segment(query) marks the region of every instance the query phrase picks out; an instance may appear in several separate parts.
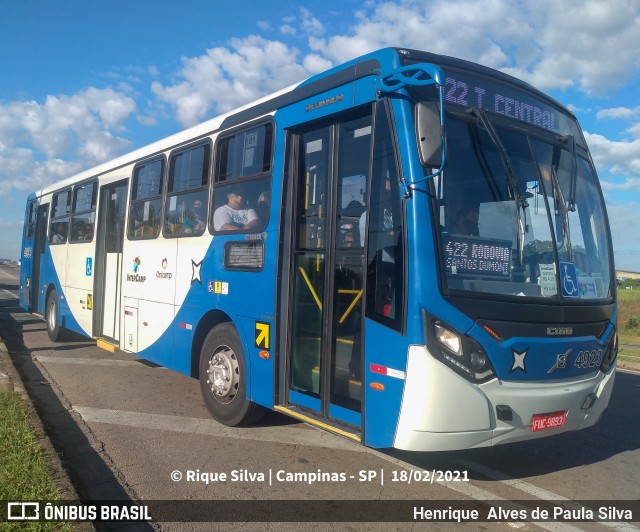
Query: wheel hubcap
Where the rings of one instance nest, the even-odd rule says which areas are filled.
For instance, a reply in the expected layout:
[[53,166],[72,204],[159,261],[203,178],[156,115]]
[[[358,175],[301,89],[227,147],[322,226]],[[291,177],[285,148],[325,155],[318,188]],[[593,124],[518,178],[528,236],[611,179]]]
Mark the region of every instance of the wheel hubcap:
[[216,350],[210,360],[208,366],[207,372],[208,376],[207,381],[213,395],[217,400],[223,403],[230,403],[236,396],[239,383],[239,371],[237,358],[233,350],[227,346],[222,346]]
[[48,318],[49,329],[54,332],[56,325],[56,317],[55,312],[56,308],[55,303],[53,300],[49,305]]

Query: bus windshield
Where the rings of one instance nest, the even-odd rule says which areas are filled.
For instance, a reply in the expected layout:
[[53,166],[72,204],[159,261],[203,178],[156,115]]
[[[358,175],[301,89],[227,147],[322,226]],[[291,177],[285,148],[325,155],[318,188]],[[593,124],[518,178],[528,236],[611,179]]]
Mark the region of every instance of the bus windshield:
[[514,127],[502,117],[472,108],[465,113],[448,113],[446,121],[447,133],[447,164],[443,172],[433,180],[437,226],[440,231],[439,245],[445,290],[560,300],[601,300],[611,297],[609,242],[601,196],[592,167],[583,149],[576,150],[572,135],[561,136],[518,124]]

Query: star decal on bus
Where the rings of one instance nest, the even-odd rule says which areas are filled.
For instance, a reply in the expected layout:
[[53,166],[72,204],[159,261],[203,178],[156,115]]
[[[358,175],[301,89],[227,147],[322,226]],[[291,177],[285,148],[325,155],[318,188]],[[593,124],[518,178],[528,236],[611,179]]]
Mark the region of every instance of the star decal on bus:
[[192,285],[194,282],[198,282],[201,286],[202,284],[201,275],[202,259],[201,261],[196,263],[193,259],[191,260],[192,264],[192,273],[191,283]]
[[511,368],[510,373],[511,373],[518,369],[526,373],[525,359],[527,354],[528,354],[528,350],[526,350],[519,352],[512,348],[513,360],[513,364]]

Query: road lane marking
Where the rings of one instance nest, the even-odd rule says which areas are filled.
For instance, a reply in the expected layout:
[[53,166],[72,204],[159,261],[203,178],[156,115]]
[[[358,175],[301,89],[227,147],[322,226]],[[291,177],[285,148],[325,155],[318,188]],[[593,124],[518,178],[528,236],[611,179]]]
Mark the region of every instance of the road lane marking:
[[346,439],[338,438],[331,434],[305,425],[298,426],[253,427],[249,430],[230,427],[220,424],[212,419],[156,414],[78,406],[74,405],[73,410],[80,414],[85,422],[101,423],[150,429],[165,430],[248,440],[265,441],[293,445],[299,445],[362,452],[362,446]]
[[[572,500],[563,496],[531,484],[519,479],[515,479],[504,473],[486,466],[464,459],[459,459],[455,461],[462,466],[481,474],[489,478],[510,486],[518,490],[533,496],[542,500],[553,501],[561,501],[565,503],[569,503],[573,502]],[[639,530],[634,525],[624,522],[604,522],[598,522],[603,526],[619,531],[626,531]],[[596,516],[597,514],[596,510],[591,509]],[[615,505],[615,499],[610,502]],[[571,508],[570,504],[566,507]]]
[[[445,482],[437,483],[446,487],[464,496],[481,502],[494,501],[503,501],[509,504],[510,508],[520,509],[525,507],[520,507],[517,500],[506,499],[492,492],[480,487],[474,485],[469,482]],[[576,527],[566,523],[529,521],[523,522],[518,521],[505,523],[514,528],[520,528],[524,525],[530,525],[541,528],[550,532],[582,532],[582,529]],[[416,465],[385,454],[375,449],[363,447],[363,451],[373,454],[381,459],[410,471],[418,469]]]
[[[14,299],[18,297],[18,292],[14,292],[4,289],[0,289],[0,291],[4,294],[6,294],[10,297],[8,298]],[[6,295],[2,297],[0,297],[0,299],[7,299]]]

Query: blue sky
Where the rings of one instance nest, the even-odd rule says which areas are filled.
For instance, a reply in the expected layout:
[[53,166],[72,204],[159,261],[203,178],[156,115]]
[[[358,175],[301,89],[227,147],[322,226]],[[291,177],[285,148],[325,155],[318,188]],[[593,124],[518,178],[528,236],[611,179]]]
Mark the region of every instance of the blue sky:
[[385,46],[417,48],[471,60],[513,74],[546,91],[573,110],[581,122],[600,175],[611,222],[617,268],[640,271],[640,29],[640,3],[636,0],[449,0],[329,1],[145,0],[63,0],[0,0],[0,205],[0,257],[18,258],[26,196],[29,192],[291,84],[355,56]]

